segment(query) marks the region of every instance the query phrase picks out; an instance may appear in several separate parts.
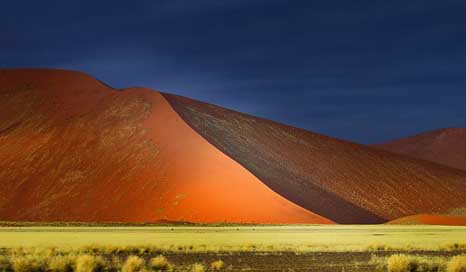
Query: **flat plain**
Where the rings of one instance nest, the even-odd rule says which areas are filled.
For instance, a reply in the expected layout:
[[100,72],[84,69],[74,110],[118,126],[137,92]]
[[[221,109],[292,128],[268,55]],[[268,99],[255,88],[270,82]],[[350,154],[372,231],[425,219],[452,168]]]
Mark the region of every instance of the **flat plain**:
[[156,256],[163,255],[174,265],[176,271],[189,271],[193,263],[203,264],[207,271],[214,270],[209,264],[217,260],[224,262],[223,270],[242,271],[373,271],[382,269],[387,257],[400,253],[431,258],[448,258],[466,253],[466,227],[438,226],[358,225],[320,225],[254,226],[250,225],[204,226],[31,226],[0,227],[0,247],[4,255],[21,253],[30,254],[51,250],[57,255],[90,253],[109,259],[117,257],[123,262],[130,255],[138,256],[147,261]]
[[18,246],[29,247],[45,246],[64,247],[77,247],[93,244],[117,246],[139,246],[144,245],[165,247],[170,246],[195,247],[215,250],[240,248],[244,246],[252,246],[263,249],[269,248],[286,249],[294,251],[330,249],[328,250],[362,250],[374,245],[378,244],[393,248],[404,248],[431,249],[453,243],[466,243],[466,227],[440,226],[412,226],[378,225],[293,225],[289,226],[222,226],[218,227],[198,226],[127,226],[117,227],[88,226],[54,227],[46,226],[24,227],[0,227],[0,247],[14,247]]

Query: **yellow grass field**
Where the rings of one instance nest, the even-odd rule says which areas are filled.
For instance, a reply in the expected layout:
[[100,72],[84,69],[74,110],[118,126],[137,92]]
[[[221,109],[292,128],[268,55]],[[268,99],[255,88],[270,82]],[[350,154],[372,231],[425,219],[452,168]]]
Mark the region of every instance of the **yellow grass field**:
[[124,247],[131,246],[144,246],[166,248],[180,247],[203,251],[234,250],[309,251],[318,250],[341,251],[364,250],[377,247],[408,249],[425,249],[433,250],[455,244],[466,244],[466,227],[436,226],[411,226],[375,225],[333,225],[301,226],[223,226],[219,227],[179,226],[120,227],[116,226],[106,227],[95,226],[51,227],[45,226],[23,227],[0,227],[0,247],[4,248],[25,247],[69,247],[74,248],[91,245]]
[[347,271],[351,272],[372,271],[429,271],[462,272],[466,267],[466,227],[397,225],[290,225],[286,226],[218,225],[213,226],[195,225],[158,226],[116,225],[65,225],[57,224],[45,225],[12,223],[0,228],[0,271],[11,272],[52,272],[87,272],[106,271],[110,272],[163,271],[270,271]]

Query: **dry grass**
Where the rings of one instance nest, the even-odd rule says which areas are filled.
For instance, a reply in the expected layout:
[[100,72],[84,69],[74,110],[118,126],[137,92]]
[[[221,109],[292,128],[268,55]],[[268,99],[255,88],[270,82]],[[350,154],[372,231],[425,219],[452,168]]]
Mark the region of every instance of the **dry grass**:
[[[156,252],[154,248],[148,247],[114,247],[110,248],[100,247],[87,247],[83,248],[26,248],[4,249],[0,255],[0,272],[104,272],[149,272],[187,271],[196,272],[232,270],[232,266],[226,267],[225,263],[219,259],[205,265],[201,263],[181,263],[176,267],[168,261],[166,257],[160,255],[163,251]],[[408,250],[405,254],[397,254],[387,257],[383,257],[387,253],[373,252],[369,263],[364,262],[359,264],[372,266],[376,271],[401,272],[427,272],[431,271],[444,272],[466,272],[466,255],[453,257],[439,257],[411,255]],[[373,250],[387,250],[382,246],[374,246]],[[199,249],[188,249],[196,252],[194,256],[199,256]],[[156,256],[145,263],[144,257]],[[260,255],[268,254],[270,247],[267,252],[255,251]],[[249,251],[253,250],[251,245],[243,246]],[[174,248],[180,254],[188,253]],[[206,251],[209,256],[213,251]],[[202,261],[195,257],[195,261]]]
[[29,255],[21,255],[19,256],[13,256],[11,260],[12,266],[14,271],[19,272],[37,272],[46,271],[48,266],[47,265],[47,260],[43,256]]
[[211,266],[212,270],[217,271],[221,271],[225,266],[224,262],[222,260],[218,260],[213,262],[212,261]]
[[158,271],[156,272],[163,271],[172,271],[174,266],[168,262],[168,261],[164,256],[160,255],[156,257],[151,259],[149,263],[149,267],[151,271]]
[[387,268],[389,272],[408,272],[413,270],[413,260],[414,259],[409,256],[401,254],[396,254],[398,255],[393,255],[387,259]]
[[400,272],[444,272],[442,271],[451,272],[466,272],[466,256],[456,256],[451,258],[443,257],[422,256],[403,254],[396,254],[388,257],[378,257],[373,254],[369,263],[375,267],[377,271]]
[[126,261],[122,267],[121,271],[124,272],[141,272],[145,270],[145,260],[140,257],[132,255],[133,256],[129,256]]
[[49,271],[54,272],[71,272],[74,270],[74,266],[76,262],[76,256],[74,255],[58,255],[51,257],[48,261],[48,267]]
[[455,256],[448,262],[447,267],[447,272],[466,272],[466,256]]
[[[269,252],[285,251],[290,252],[340,251],[344,252],[353,251],[383,251],[430,250],[457,250],[462,248],[466,249],[466,228],[462,227],[428,226],[399,226],[386,225],[382,226],[277,226],[199,227],[195,226],[177,227],[84,227],[47,227],[47,231],[39,227],[27,227],[20,230],[9,228],[0,228],[0,247],[9,249],[21,246],[32,248],[42,248],[45,244],[59,248],[68,247],[79,249],[84,253],[97,254],[94,250],[104,253],[112,254],[122,252],[131,255],[137,255],[144,251],[148,251],[155,256],[162,253],[171,252],[254,252],[260,251]],[[54,233],[60,232],[59,237]]]
[[107,266],[106,262],[105,261],[102,257],[98,256],[89,255],[85,254],[87,255],[81,255],[76,258],[76,272],[103,272]]

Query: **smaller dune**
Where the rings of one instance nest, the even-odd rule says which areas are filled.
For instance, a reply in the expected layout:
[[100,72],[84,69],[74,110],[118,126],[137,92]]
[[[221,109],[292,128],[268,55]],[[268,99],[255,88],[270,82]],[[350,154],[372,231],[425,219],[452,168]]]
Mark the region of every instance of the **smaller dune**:
[[388,224],[401,225],[438,225],[461,226],[466,226],[466,216],[441,215],[422,214],[420,215],[415,215],[404,217],[388,222]]
[[466,129],[462,128],[445,128],[423,133],[421,134],[392,141],[384,143],[373,145],[374,147],[406,156],[426,160],[445,165],[462,170],[466,170]]

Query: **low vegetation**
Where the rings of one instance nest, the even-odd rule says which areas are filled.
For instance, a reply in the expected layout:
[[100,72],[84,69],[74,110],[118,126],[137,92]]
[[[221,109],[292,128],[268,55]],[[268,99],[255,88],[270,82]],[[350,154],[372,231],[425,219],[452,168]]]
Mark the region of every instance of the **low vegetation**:
[[50,258],[48,263],[48,267],[50,271],[55,272],[70,272],[74,270],[74,265],[76,260],[76,256],[74,255],[57,255]]
[[75,266],[76,268],[76,272],[102,272],[106,269],[107,264],[101,256],[95,256],[87,254],[83,254],[85,255],[80,255],[76,258],[76,262]]
[[217,271],[221,271],[224,267],[225,265],[223,261],[222,260],[219,260],[212,262],[211,265],[212,270]]
[[42,256],[29,255],[26,255],[22,256],[13,256],[11,259],[11,266],[15,272],[25,272],[42,271],[46,271],[47,267],[47,263],[46,259]]
[[442,267],[444,267],[444,260],[440,258],[434,258],[418,257],[401,254],[396,254],[388,258],[387,263],[387,268],[389,272],[395,272],[426,271],[424,272],[431,271],[441,271]]
[[[203,272],[207,270],[204,265],[200,263],[194,263],[185,265],[178,270],[165,256],[161,255],[152,258],[146,263],[144,259],[144,254],[139,255],[130,255],[122,261],[120,257],[103,254],[99,255],[84,253],[79,253],[75,250],[52,250],[22,249],[7,251],[5,255],[0,255],[0,271],[3,272],[96,272],[170,272],[180,271],[187,272]],[[222,271],[225,265],[222,260],[218,260],[211,263],[211,271]]]
[[447,272],[466,272],[466,256],[455,256],[448,262],[447,267]]
[[124,272],[143,272],[145,269],[145,261],[141,257],[135,256],[131,255],[133,256],[129,256],[126,261],[122,267],[121,271]]
[[[402,272],[428,271],[451,272],[466,272],[466,228],[435,227],[351,226],[321,226],[269,227],[265,226],[247,227],[240,226],[215,228],[185,227],[147,227],[139,228],[117,227],[81,227],[60,228],[57,232],[57,227],[25,228],[13,227],[0,232],[0,272],[167,272],[260,271],[344,271],[348,272],[365,271]],[[82,244],[85,240],[95,240],[95,244]]]
[[[206,268],[205,264],[199,263],[186,264],[183,266],[177,267],[169,262],[165,256],[159,255],[151,259],[146,263],[144,258],[145,254],[137,255],[129,255],[122,260],[119,256],[99,255],[94,255],[86,253],[77,254],[73,251],[49,250],[38,250],[34,252],[25,250],[10,251],[7,255],[0,255],[0,271],[5,272],[108,272],[159,272],[166,271],[177,272],[175,271],[196,272],[234,270],[230,267],[226,270],[224,261],[219,259],[210,263],[210,266]],[[369,263],[376,271],[385,272],[466,272],[466,255],[458,255],[450,257],[444,256],[426,256],[399,253],[386,256],[379,256],[373,255]],[[353,264],[356,268],[363,263],[357,262]]]
[[[24,226],[0,227],[0,248],[26,247],[37,248],[46,244],[51,246],[80,248],[93,247],[100,251],[113,254],[121,250],[139,253],[139,247],[154,253],[173,252],[254,252],[258,251],[269,252],[284,252],[349,251],[365,251],[428,250],[454,251],[466,249],[466,227],[420,226],[310,226],[306,225],[284,226],[233,226],[211,227],[189,226],[84,226],[32,226]],[[61,235],[54,235],[58,230]]]
[[466,255],[460,255],[451,257],[441,256],[424,256],[408,254],[394,254],[387,257],[378,257],[373,255],[370,262],[378,271],[399,272],[466,272]]
[[169,262],[166,257],[160,255],[156,257],[151,259],[149,263],[149,266],[150,270],[158,272],[165,271],[172,271],[174,266],[170,263]]

